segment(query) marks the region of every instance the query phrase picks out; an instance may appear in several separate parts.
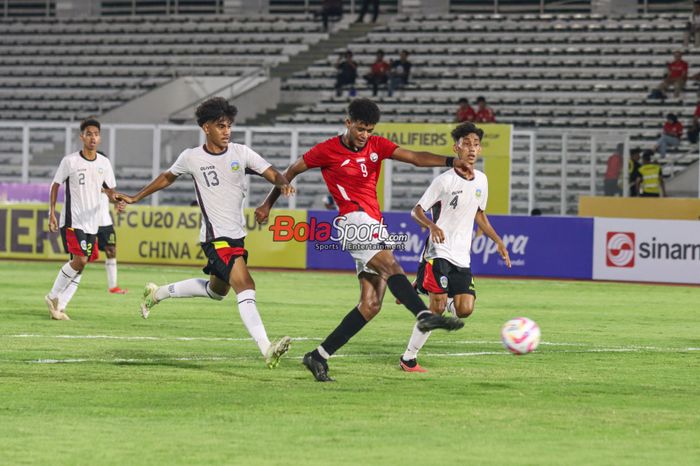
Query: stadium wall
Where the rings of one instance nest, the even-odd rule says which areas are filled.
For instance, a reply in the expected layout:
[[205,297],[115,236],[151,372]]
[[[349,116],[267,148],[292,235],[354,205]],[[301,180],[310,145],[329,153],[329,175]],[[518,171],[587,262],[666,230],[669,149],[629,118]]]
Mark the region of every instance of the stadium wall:
[[[506,268],[493,242],[482,235],[476,235],[472,245],[472,268],[475,275],[610,280],[700,284],[700,224],[696,221],[684,221],[594,218],[505,216],[494,215],[489,218],[506,243],[513,265],[510,270]],[[254,267],[271,267],[318,270],[355,270],[352,257],[336,242],[328,239],[327,232],[337,237],[337,230],[332,227],[336,211],[275,210],[268,225],[260,226],[255,223],[252,209],[245,209],[245,220],[249,231],[245,247],[250,251],[249,264]],[[127,211],[114,216],[120,262],[201,266],[205,261],[199,246],[200,213],[197,207],[165,207],[131,206]],[[59,235],[48,231],[48,204],[0,204],[0,259],[25,259],[66,260]],[[390,234],[402,235],[402,240],[395,244],[393,252],[407,273],[416,272],[426,234],[411,218],[408,212],[385,212],[385,223]]]

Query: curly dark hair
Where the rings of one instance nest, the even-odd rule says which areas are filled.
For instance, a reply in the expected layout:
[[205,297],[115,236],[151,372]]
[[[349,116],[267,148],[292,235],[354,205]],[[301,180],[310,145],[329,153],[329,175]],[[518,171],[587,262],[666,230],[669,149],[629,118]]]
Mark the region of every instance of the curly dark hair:
[[97,127],[99,131],[101,128],[100,122],[93,116],[91,116],[81,121],[80,126],[80,132],[82,133],[87,127],[92,126]]
[[213,121],[217,121],[222,118],[226,118],[233,122],[238,111],[235,105],[230,104],[227,100],[221,97],[214,97],[205,101],[196,108],[195,115],[197,120],[197,124],[201,127],[205,123]]
[[372,125],[374,125],[380,121],[380,111],[377,105],[369,99],[363,98],[358,98],[349,103],[347,111],[350,121],[361,122]]
[[458,140],[472,133],[476,134],[481,142],[484,133],[483,130],[477,127],[471,122],[466,122],[461,124],[452,130],[451,134],[454,142],[460,141]]

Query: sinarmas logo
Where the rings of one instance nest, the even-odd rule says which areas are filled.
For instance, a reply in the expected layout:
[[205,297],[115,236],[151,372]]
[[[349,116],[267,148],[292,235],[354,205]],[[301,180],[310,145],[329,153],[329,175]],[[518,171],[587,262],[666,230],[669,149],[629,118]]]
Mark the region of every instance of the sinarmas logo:
[[630,268],[635,266],[635,233],[629,232],[608,232],[606,238],[606,265],[609,267],[625,267]]

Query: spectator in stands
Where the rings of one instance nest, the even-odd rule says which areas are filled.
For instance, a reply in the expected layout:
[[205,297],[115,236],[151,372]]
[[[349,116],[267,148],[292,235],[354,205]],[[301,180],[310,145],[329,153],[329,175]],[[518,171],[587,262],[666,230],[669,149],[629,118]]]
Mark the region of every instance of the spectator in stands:
[[639,171],[641,176],[636,180],[636,187],[640,197],[666,197],[666,193],[660,165],[652,160],[653,151],[649,150],[645,150],[642,156],[643,164],[640,166]]
[[486,105],[486,99],[482,96],[477,97],[477,108],[475,118],[475,122],[480,123],[496,123],[495,114],[491,108]]
[[654,150],[658,152],[662,157],[665,157],[669,148],[678,147],[683,133],[683,127],[675,114],[669,113],[663,126],[663,133],[657,142]]
[[321,5],[320,15],[322,20],[324,31],[328,32],[329,26],[329,18],[333,18],[342,19],[343,11],[342,0],[322,0]]
[[678,50],[673,53],[674,60],[666,65],[668,70],[666,77],[658,87],[658,91],[662,99],[666,97],[665,93],[670,86],[674,86],[674,96],[677,98],[681,96],[688,78],[688,63],[682,59],[682,52]]
[[395,90],[403,88],[408,84],[412,65],[408,59],[409,52],[403,49],[400,53],[400,58],[391,62],[390,75],[388,86],[388,95],[392,96]]
[[476,113],[473,108],[469,104],[468,99],[464,98],[460,98],[458,102],[458,107],[455,118],[456,122],[471,122],[475,121]]
[[335,66],[337,70],[337,74],[335,88],[337,97],[340,97],[344,86],[351,85],[350,93],[351,97],[355,95],[355,83],[357,76],[357,64],[353,59],[353,53],[349,50],[340,55]]
[[700,100],[698,100],[691,122],[687,130],[686,134],[688,139],[690,143],[695,144],[700,140],[700,120],[699,122],[700,114]]
[[530,213],[531,216],[542,216],[542,212],[541,209],[537,208],[533,208]]
[[389,76],[390,65],[384,59],[384,54],[383,50],[378,50],[376,56],[375,61],[371,66],[370,72],[364,76],[364,77],[368,84],[372,86],[372,95],[376,96],[378,92],[378,86],[381,84],[387,84]]
[[686,31],[684,37],[684,46],[686,49],[689,45],[691,37],[693,40],[693,45],[696,47],[700,46],[700,3],[696,0],[693,5],[693,10],[690,16]]
[[637,197],[639,194],[637,185],[637,181],[641,176],[639,170],[641,165],[640,161],[641,149],[639,148],[635,148],[630,151],[630,158],[628,166],[630,197]]
[[379,0],[363,0],[360,12],[357,20],[355,21],[358,23],[363,23],[365,14],[367,13],[370,3],[372,3],[373,9],[372,23],[375,23],[378,17],[379,11]]
[[612,196],[621,195],[622,192],[619,186],[619,182],[623,160],[622,159],[622,153],[624,149],[624,145],[620,143],[613,154],[608,158],[607,163],[606,171],[604,179],[604,196]]

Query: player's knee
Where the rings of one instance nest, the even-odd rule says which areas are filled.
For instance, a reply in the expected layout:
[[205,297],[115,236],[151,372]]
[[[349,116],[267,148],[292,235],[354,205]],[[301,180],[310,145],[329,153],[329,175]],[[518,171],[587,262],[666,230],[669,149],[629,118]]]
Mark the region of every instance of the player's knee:
[[366,318],[371,319],[379,313],[381,309],[381,301],[374,299],[364,300],[360,303],[360,307],[363,312],[362,313]]
[[430,309],[433,313],[442,314],[446,308],[447,304],[447,297],[445,294],[444,299],[442,296],[436,297],[431,297]]
[[248,277],[248,278],[241,279],[233,278],[230,283],[231,287],[238,292],[245,290],[252,289],[250,290],[255,290],[255,283],[252,278]]
[[79,272],[83,271],[88,262],[88,257],[86,256],[75,256],[73,260],[71,262],[71,267],[75,270]]
[[474,303],[472,302],[467,302],[465,303],[460,303],[460,305],[456,306],[455,307],[457,317],[462,318],[466,318],[470,316],[473,312],[474,308]]
[[228,291],[228,290],[221,292],[214,291],[211,287],[209,282],[208,281],[206,288],[207,295],[212,299],[215,300],[219,301],[223,300],[226,295]]

